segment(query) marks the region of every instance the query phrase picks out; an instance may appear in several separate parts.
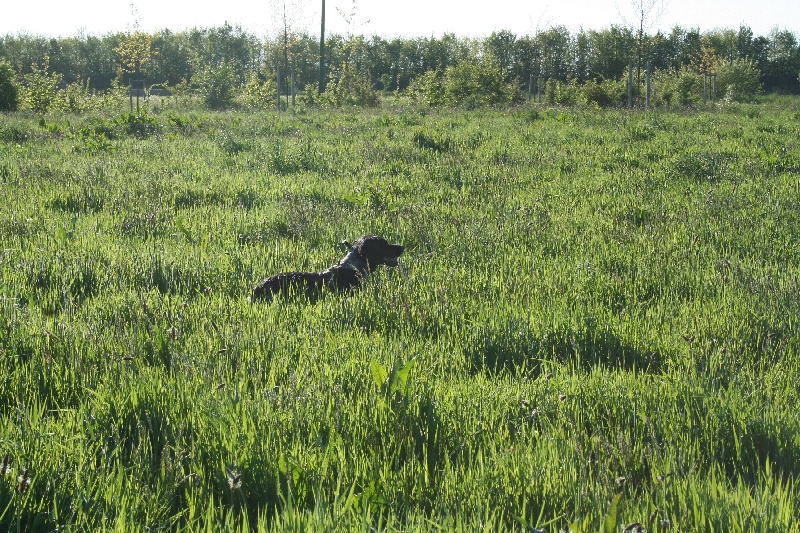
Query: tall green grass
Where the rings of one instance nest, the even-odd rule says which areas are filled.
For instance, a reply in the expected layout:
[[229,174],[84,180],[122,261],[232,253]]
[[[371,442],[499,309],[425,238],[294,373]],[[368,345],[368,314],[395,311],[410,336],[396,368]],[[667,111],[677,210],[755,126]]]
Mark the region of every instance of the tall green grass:
[[[9,458],[0,486],[0,525],[12,530],[532,530],[613,531],[638,521],[648,530],[798,531],[800,501],[799,340],[800,122],[794,100],[788,99],[694,114],[534,109],[465,112],[400,109],[282,114],[170,112],[145,116],[48,116],[43,125],[27,115],[6,115],[0,125],[0,414],[0,454]],[[399,268],[380,270],[354,295],[252,304],[247,299],[255,282],[280,270],[321,270],[339,259],[338,241],[376,232],[408,247]]]

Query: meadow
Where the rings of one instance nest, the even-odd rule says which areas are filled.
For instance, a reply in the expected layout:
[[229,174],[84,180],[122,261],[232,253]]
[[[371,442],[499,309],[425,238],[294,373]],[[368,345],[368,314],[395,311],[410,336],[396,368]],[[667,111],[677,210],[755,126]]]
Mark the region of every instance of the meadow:
[[[0,446],[0,527],[13,531],[604,531],[722,531],[800,531],[800,238],[800,99],[784,97],[691,111],[624,111],[534,107],[470,111],[419,109],[387,103],[375,110],[268,112],[213,112],[167,105],[149,112],[0,116]],[[283,270],[323,270],[342,256],[337,242],[375,232],[408,247],[399,267],[381,269],[356,293],[250,303],[249,294],[260,279]]]

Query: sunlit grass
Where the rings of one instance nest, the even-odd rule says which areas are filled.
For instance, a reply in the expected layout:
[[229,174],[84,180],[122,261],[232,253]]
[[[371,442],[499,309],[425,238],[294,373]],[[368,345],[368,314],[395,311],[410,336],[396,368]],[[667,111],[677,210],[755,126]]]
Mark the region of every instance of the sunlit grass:
[[[798,324],[800,123],[789,100],[694,114],[550,109],[462,112],[401,109],[283,114],[165,112],[142,119],[94,116],[48,117],[43,129],[32,116],[4,115],[0,138],[0,414],[0,456],[9,456],[0,486],[0,523],[12,530],[258,529],[263,530],[523,530],[617,531],[632,522],[657,530],[792,531],[798,524],[800,455]],[[321,270],[339,259],[338,241],[376,232],[408,247],[398,269],[382,268],[354,295],[250,304],[253,284],[278,270]]]

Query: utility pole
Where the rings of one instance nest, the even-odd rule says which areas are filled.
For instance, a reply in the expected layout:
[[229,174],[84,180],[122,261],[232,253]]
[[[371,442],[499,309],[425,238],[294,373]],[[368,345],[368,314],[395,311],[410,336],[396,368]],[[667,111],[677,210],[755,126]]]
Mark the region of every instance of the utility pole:
[[324,42],[325,36],[325,0],[322,0],[321,28],[320,45],[319,47],[320,51],[319,78],[318,87],[320,95],[324,92],[325,72]]

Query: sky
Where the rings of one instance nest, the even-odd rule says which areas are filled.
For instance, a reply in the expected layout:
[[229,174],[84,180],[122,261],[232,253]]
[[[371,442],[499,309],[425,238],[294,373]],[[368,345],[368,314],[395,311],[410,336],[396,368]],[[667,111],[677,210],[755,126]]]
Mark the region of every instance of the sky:
[[[326,0],[326,31],[334,33],[350,33],[391,37],[438,37],[445,33],[453,33],[461,37],[483,37],[500,30],[509,30],[518,35],[532,34],[554,26],[566,26],[570,31],[607,28],[614,24],[634,25],[637,19],[634,3],[663,2],[660,16],[651,15],[649,33],[659,30],[667,32],[676,25],[688,29],[698,28],[702,31],[718,29],[737,29],[742,25],[749,26],[756,36],[767,36],[774,27],[800,34],[800,7],[797,0],[761,0],[757,1],[725,0],[559,0],[470,2],[474,7],[463,7],[467,2],[454,0],[334,0]],[[320,0],[263,0],[259,2],[240,0],[202,0],[191,2],[163,0],[8,0],[0,10],[0,35],[21,33],[58,37],[85,35],[101,36],[109,33],[133,29],[137,22],[141,30],[153,32],[166,28],[174,32],[197,27],[211,27],[229,23],[259,35],[269,36],[276,34],[284,4],[293,28],[315,34],[319,32]]]

